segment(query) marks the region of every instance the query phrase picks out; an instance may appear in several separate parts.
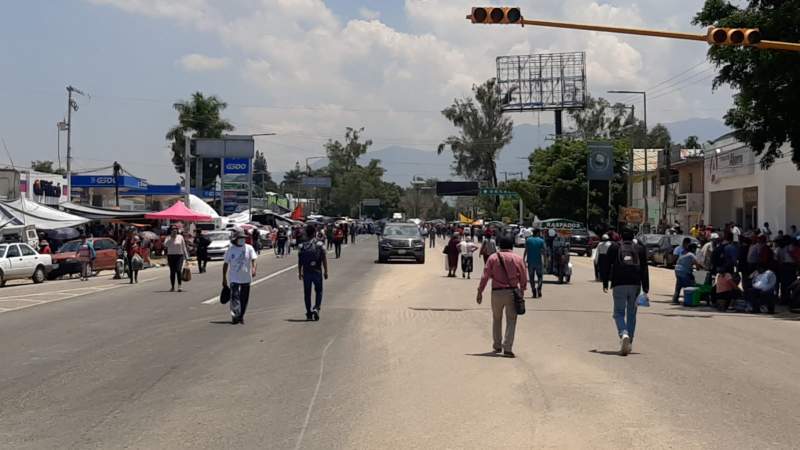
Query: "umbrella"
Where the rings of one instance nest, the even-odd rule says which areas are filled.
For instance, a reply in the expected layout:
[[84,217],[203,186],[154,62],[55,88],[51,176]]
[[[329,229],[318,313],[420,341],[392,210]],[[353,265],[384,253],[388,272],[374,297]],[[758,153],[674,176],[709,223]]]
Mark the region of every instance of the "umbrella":
[[50,230],[46,232],[48,238],[59,241],[65,241],[69,240],[76,239],[81,235],[76,229],[72,228],[60,228],[58,229]]
[[143,231],[139,233],[140,238],[143,239],[152,240],[150,241],[159,239],[159,236],[155,233],[151,231]]

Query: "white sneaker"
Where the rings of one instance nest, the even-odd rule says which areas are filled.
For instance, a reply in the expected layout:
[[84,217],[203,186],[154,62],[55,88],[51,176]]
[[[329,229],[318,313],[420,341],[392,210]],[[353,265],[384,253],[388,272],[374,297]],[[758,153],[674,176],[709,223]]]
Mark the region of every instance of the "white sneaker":
[[620,354],[623,356],[627,356],[631,351],[631,341],[629,336],[627,333],[623,333],[622,337],[621,338],[621,347]]

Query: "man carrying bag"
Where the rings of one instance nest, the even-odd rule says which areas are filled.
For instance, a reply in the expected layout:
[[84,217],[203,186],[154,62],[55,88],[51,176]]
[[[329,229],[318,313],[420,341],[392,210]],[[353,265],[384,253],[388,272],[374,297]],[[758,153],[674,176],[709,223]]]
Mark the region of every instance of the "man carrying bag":
[[[493,349],[496,354],[502,352],[505,356],[513,358],[515,356],[512,350],[515,333],[517,314],[524,314],[524,302],[522,295],[528,282],[525,264],[522,258],[513,252],[514,241],[512,237],[503,235],[498,240],[500,252],[492,255],[487,259],[477,294],[477,303],[482,304],[483,292],[489,280],[492,279],[492,293],[491,300],[493,323]],[[506,318],[506,332],[503,340],[502,329],[502,319],[504,311]]]

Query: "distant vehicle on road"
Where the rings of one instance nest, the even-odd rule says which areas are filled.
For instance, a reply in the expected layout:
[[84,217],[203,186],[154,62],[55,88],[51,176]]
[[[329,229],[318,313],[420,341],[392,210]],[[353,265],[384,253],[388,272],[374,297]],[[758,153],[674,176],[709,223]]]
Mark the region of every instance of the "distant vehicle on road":
[[211,242],[208,247],[208,256],[210,259],[219,258],[223,258],[230,245],[231,233],[228,229],[221,231],[215,231],[206,233],[206,236]]
[[[68,242],[61,246],[53,256],[53,269],[48,276],[49,279],[54,279],[66,275],[79,274],[81,269],[80,261],[78,259],[77,252],[81,242],[80,240],[73,240]],[[119,256],[119,245],[112,238],[95,238],[87,240],[92,243],[96,254],[96,258],[92,267],[96,274],[103,270],[116,270],[117,266],[117,260]]]
[[599,241],[597,234],[584,228],[582,229],[575,229],[571,231],[570,240],[570,249],[571,251],[583,256],[590,256],[593,250],[597,245]]
[[657,249],[659,248],[661,240],[665,235],[659,234],[645,234],[635,237],[641,245],[644,245],[647,251],[648,258],[648,262],[653,263],[653,256]]
[[699,242],[698,240],[687,235],[665,235],[659,240],[658,247],[653,250],[652,259],[653,264],[666,266],[667,267],[673,267],[677,259],[673,254],[674,249],[682,244],[684,238],[689,238],[691,242],[699,246]]
[[0,244],[0,287],[4,287],[7,281],[17,279],[26,279],[30,278],[35,283],[41,283],[46,280],[47,274],[52,270],[52,262],[51,255],[44,254],[40,254],[29,245],[25,243],[10,243],[8,244]]
[[415,259],[417,263],[423,264],[425,261],[425,243],[417,226],[412,223],[387,223],[383,230],[378,243],[378,259],[380,263],[385,263],[394,258],[401,259]]

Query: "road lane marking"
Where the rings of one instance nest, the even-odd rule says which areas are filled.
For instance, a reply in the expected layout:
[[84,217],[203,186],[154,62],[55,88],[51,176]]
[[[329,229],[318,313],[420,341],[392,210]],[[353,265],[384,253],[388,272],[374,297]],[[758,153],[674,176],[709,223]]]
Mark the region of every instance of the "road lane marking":
[[[255,286],[275,277],[292,270],[294,270],[297,268],[294,266],[290,266],[279,271],[271,274],[260,279],[252,283],[250,287]],[[202,304],[209,305],[219,303],[219,295],[208,299],[202,302]]]
[[323,350],[320,362],[320,370],[317,383],[313,394],[309,403],[306,416],[295,446],[295,450],[300,449],[304,435],[308,426],[314,405],[320,389],[324,372],[324,364],[326,355],[329,348],[335,340],[335,335],[328,343]]

